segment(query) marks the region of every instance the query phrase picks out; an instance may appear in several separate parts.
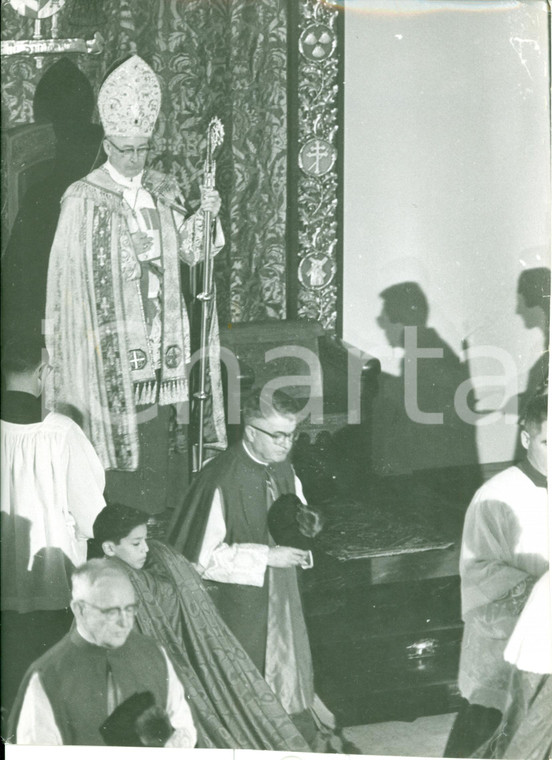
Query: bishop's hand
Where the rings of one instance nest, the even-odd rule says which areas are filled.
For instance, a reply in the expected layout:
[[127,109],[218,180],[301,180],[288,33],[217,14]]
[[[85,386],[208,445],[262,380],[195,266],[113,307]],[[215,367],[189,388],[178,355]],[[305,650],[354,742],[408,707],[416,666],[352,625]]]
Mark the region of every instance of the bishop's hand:
[[221,205],[221,199],[218,191],[214,188],[202,188],[200,210],[210,212],[213,216],[217,216],[219,213]]
[[267,563],[269,567],[274,567],[285,568],[299,566],[303,565],[309,561],[309,552],[304,550],[298,549],[293,547],[281,546],[269,547]]
[[142,255],[148,252],[151,248],[153,244],[152,238],[146,233],[141,231],[138,231],[131,234],[132,239],[135,251],[138,256]]

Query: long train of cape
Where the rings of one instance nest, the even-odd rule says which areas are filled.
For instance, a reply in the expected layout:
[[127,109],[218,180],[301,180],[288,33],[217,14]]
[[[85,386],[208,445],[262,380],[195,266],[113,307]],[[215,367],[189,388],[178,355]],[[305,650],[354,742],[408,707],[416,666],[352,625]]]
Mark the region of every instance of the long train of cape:
[[508,704],[501,722],[490,740],[477,750],[472,756],[478,758],[522,758],[526,760],[547,760],[551,757],[552,745],[552,680],[550,674],[542,675],[517,670],[513,672]]
[[[177,510],[167,534],[167,541],[176,551],[181,552],[193,563],[198,559],[215,491],[222,482],[231,487],[234,506],[240,503],[240,510],[250,517],[253,503],[258,504],[266,495],[251,487],[260,464],[253,461],[246,453],[242,444],[238,443],[208,462],[184,496],[181,509]],[[306,711],[312,723],[312,738],[309,738],[310,751],[358,754],[359,749],[343,738],[340,732],[335,730],[335,718],[313,693],[312,703]],[[285,463],[270,465],[270,472],[279,493],[291,493],[295,489],[289,478],[294,474],[289,464]],[[267,614],[269,603],[268,597],[263,605],[260,601],[253,621],[251,617],[243,619],[246,635],[244,639],[250,644],[254,634],[254,629],[260,617]],[[217,603],[221,604],[221,597],[216,595],[217,585],[221,592],[226,587],[226,595],[235,600],[240,587],[234,584],[213,584]],[[307,640],[303,636],[303,656],[299,656],[304,669],[307,662],[305,654],[308,658],[308,669],[312,668]],[[267,542],[268,534],[263,538],[254,536],[254,526],[250,525],[251,536],[247,540]],[[304,684],[308,693],[312,687],[312,671]],[[301,628],[302,610],[299,616],[294,612],[294,620]],[[258,643],[260,648],[266,647],[266,632],[265,638]],[[253,587],[249,587],[257,593],[264,590]],[[225,613],[232,617],[231,611],[226,608]],[[295,584],[295,594],[299,590]],[[271,653],[277,657],[277,651]]]
[[125,565],[136,591],[138,605],[137,622],[141,632],[152,637],[164,646],[184,686],[198,732],[198,747],[307,751],[311,750],[243,648],[222,620],[194,568],[181,556],[161,543],[151,539],[147,569],[135,571]]

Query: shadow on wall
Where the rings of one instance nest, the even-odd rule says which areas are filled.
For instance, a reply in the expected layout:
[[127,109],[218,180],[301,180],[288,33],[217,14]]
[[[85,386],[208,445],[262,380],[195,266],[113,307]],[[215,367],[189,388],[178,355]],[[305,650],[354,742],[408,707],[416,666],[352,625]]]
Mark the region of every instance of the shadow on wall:
[[538,392],[542,390],[548,383],[549,350],[550,332],[550,310],[551,276],[550,268],[538,267],[525,270],[519,275],[517,291],[517,307],[516,312],[522,319],[525,327],[529,329],[538,328],[543,334],[543,351],[531,368],[529,374],[527,386],[521,397],[520,409],[523,414],[523,405]]
[[[504,412],[516,414],[523,418],[526,405],[534,396],[547,388],[549,371],[550,310],[551,276],[550,268],[542,267],[536,267],[522,271],[519,276],[517,286],[517,301],[516,314],[520,316],[526,329],[530,330],[537,329],[542,333],[543,341],[543,348],[536,360],[530,368],[525,389],[515,397],[509,399],[504,406]],[[515,452],[514,461],[521,459],[526,455],[518,435]]]
[[[475,428],[463,418],[461,406],[455,406],[455,395],[460,386],[468,390],[471,384],[468,365],[460,359],[434,328],[427,325],[430,309],[425,293],[417,282],[401,282],[387,288],[379,294],[383,302],[377,322],[391,346],[403,352],[399,377],[383,372],[380,379],[380,391],[374,406],[374,464],[376,472],[382,475],[393,475],[423,472],[424,483],[442,491],[450,487],[445,468],[466,468],[465,489],[469,498],[480,482],[480,477]],[[467,400],[466,405],[471,410],[473,393],[463,393]]]
[[[2,264],[2,335],[41,330],[44,315],[49,255],[57,224],[61,198],[69,185],[89,172],[101,143],[102,129],[91,122],[95,101],[91,84],[79,68],[67,58],[62,58],[47,69],[37,86],[33,103],[35,123],[52,123],[56,141],[56,150],[53,168],[49,176],[31,185],[23,198],[8,241]],[[8,184],[15,179],[8,176]]]
[[[72,622],[72,614],[68,606],[71,595],[69,579],[74,565],[59,547],[44,547],[30,557],[30,542],[31,522],[25,518],[2,511],[1,518],[2,551],[1,594],[2,603],[1,636],[2,651],[1,672],[1,695],[3,728],[20,683],[29,666],[65,635]],[[51,600],[51,609],[32,609],[34,599]],[[55,577],[55,587],[51,581]],[[66,579],[65,585],[60,581]]]

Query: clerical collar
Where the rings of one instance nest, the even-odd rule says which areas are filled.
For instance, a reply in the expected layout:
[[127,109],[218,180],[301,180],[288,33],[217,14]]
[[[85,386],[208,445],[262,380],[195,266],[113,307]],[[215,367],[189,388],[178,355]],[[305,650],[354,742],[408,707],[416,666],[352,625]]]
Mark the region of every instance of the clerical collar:
[[538,487],[542,487],[547,488],[547,477],[540,472],[525,458],[525,459],[517,463],[517,467]]
[[43,418],[42,411],[42,403],[41,398],[25,392],[19,391],[5,391],[2,393],[1,406],[1,417],[3,421],[18,424],[32,424],[41,422]]
[[[107,652],[110,652],[116,649],[118,649],[121,647],[109,647],[100,645],[93,641],[89,635],[80,627],[79,628],[78,622],[75,621],[75,626],[70,631],[72,639],[74,643],[78,643],[78,637],[87,643],[95,647],[100,650],[103,650]],[[123,646],[125,642],[120,646]]]
[[114,166],[107,160],[104,165],[114,182],[125,187],[136,190],[140,188],[142,185],[143,170],[132,178],[126,177],[116,170]]
[[244,440],[242,440],[242,444],[245,451],[248,456],[255,462],[262,465],[262,466],[267,467],[269,463],[263,461],[254,456],[250,449]]

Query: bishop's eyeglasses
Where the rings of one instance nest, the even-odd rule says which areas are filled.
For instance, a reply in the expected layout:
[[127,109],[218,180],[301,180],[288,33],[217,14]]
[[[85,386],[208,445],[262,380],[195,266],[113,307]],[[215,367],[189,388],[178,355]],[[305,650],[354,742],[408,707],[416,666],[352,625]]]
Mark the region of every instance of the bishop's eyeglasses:
[[292,433],[287,433],[279,431],[272,433],[262,428],[256,426],[250,423],[246,423],[251,427],[263,433],[272,438],[275,443],[281,445],[287,443],[291,443],[295,442],[299,434],[297,430]]
[[134,616],[136,613],[138,605],[136,604],[131,604],[124,607],[118,607],[102,608],[81,599],[81,604],[84,604],[96,610],[109,622],[116,622],[121,615],[128,616]]
[[126,158],[133,158],[135,155],[141,158],[147,155],[151,148],[151,144],[149,144],[135,148],[136,147],[131,147],[121,148],[116,145],[113,141],[106,137],[106,140],[118,153]]

